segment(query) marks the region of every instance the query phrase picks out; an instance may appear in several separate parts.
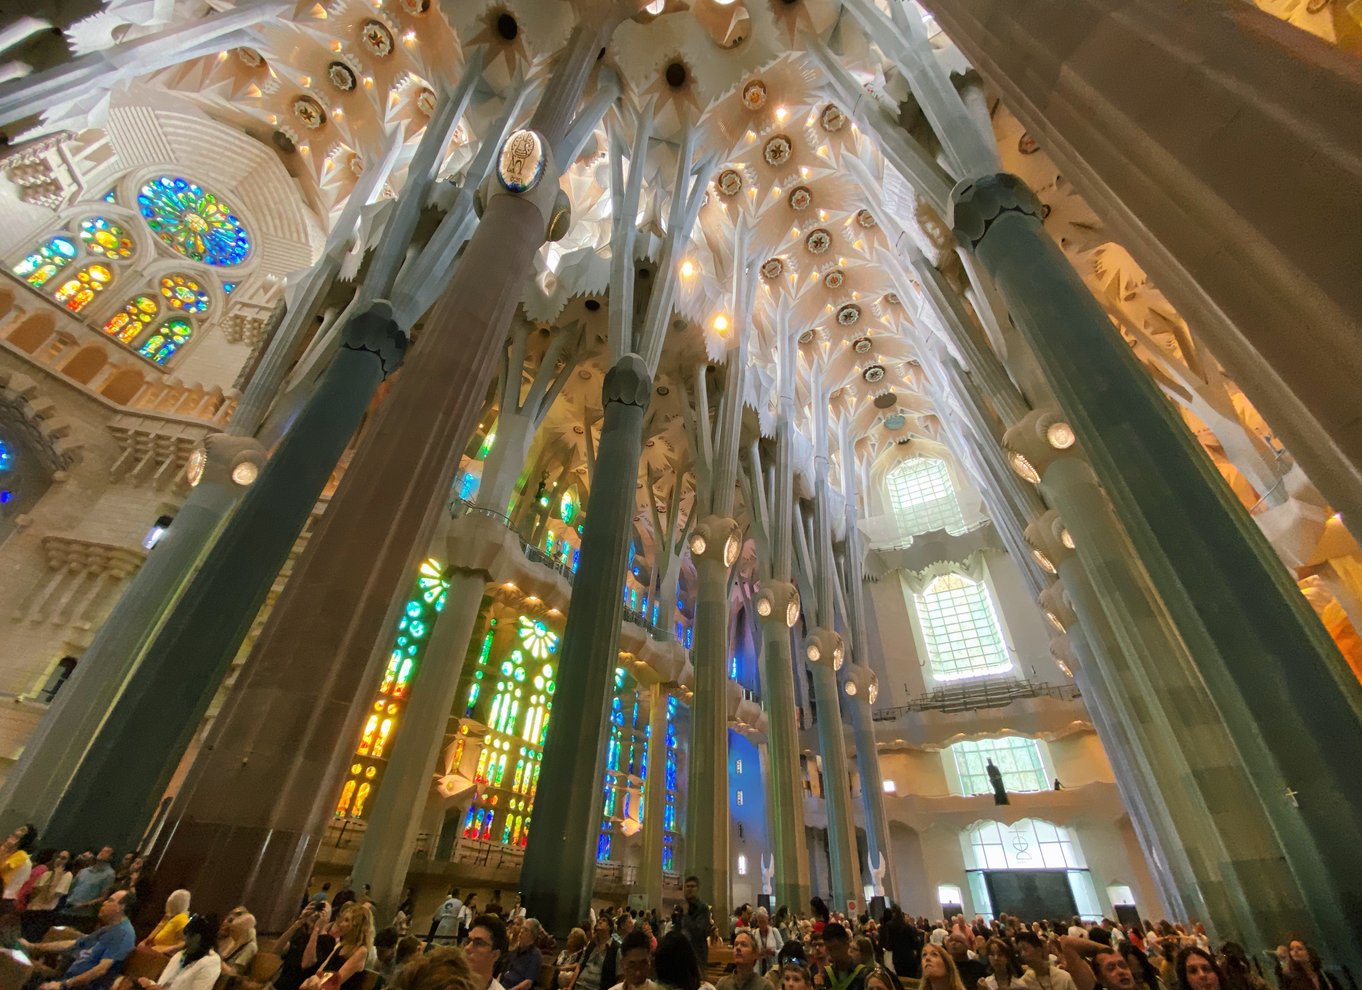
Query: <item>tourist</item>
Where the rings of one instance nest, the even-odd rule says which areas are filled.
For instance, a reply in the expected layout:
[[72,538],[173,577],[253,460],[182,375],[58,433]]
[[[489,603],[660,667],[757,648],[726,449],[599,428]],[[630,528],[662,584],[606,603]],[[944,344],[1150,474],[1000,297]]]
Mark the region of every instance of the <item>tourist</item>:
[[329,901],[329,897],[331,886],[330,882],[323,882],[319,891],[310,898],[310,902],[316,904]]
[[459,918],[458,937],[462,940],[467,936],[472,926],[473,921],[481,912],[476,903],[477,893],[470,891],[465,900]]
[[684,901],[684,907],[680,920],[681,929],[689,940],[696,957],[698,965],[702,971],[708,964],[708,938],[711,925],[711,908],[699,898],[699,878],[693,875],[685,878],[682,889]]
[[756,967],[759,974],[764,975],[775,967],[778,954],[785,941],[780,932],[772,926],[769,914],[765,908],[759,908],[752,914],[750,931],[756,943],[757,951],[757,960]]
[[865,982],[865,990],[904,990],[894,974],[883,967],[877,965],[868,972]]
[[562,990],[571,987],[575,981],[579,972],[587,942],[587,936],[584,929],[577,927],[572,929],[568,936],[565,947],[559,954],[555,961],[555,985]]
[[[330,916],[330,905],[326,897],[313,897],[295,920],[281,933],[271,950],[283,960],[273,982],[274,990],[300,990],[302,984],[317,971],[322,960],[329,956],[335,944],[334,939],[325,932]],[[314,961],[304,966],[304,960],[309,944],[312,945]]]
[[183,947],[173,954],[166,967],[157,979],[141,978],[136,981],[137,990],[212,990],[222,973],[222,963],[213,948],[214,929],[211,921],[203,916],[195,915],[187,919],[180,931]]
[[795,961],[787,961],[781,965],[781,990],[813,990],[812,976],[808,968]]
[[411,921],[414,914],[415,906],[414,888],[408,887],[405,892],[396,912],[391,926],[402,936],[409,934]]
[[1194,944],[1183,948],[1178,954],[1175,964],[1178,990],[1224,990],[1225,983],[1219,963],[1211,953]]
[[150,933],[139,945],[167,956],[173,956],[186,946],[183,930],[190,919],[188,911],[191,897],[189,890],[179,889],[172,892],[167,899],[164,915]]
[[341,990],[358,990],[364,979],[364,972],[369,965],[374,943],[374,928],[371,906],[351,901],[340,913],[327,932],[334,940],[333,947],[325,957],[319,956],[317,944],[321,925],[315,926],[302,960],[305,966],[312,966],[322,959],[314,973],[303,982],[301,990],[320,990],[333,976]]
[[511,910],[508,916],[508,920],[512,921],[523,920],[527,917],[527,912],[523,902],[523,896],[519,893],[517,893]]
[[649,977],[652,966],[652,952],[646,935],[638,928],[627,934],[619,946],[618,965],[621,981],[613,985],[612,990],[661,990]]
[[715,990],[702,980],[700,967],[692,944],[688,936],[678,928],[669,932],[660,940],[654,958],[655,982],[664,990],[699,990],[703,987]]
[[867,935],[863,934],[855,937],[851,942],[851,956],[854,961],[865,966],[867,973],[877,965],[874,941]]
[[7,910],[12,910],[19,891],[28,880],[33,868],[33,862],[29,854],[38,837],[36,827],[31,824],[24,824],[17,829],[0,844],[0,884],[3,888],[3,897],[4,905]]
[[427,943],[451,944],[455,938],[462,936],[461,921],[464,910],[464,904],[459,898],[459,888],[451,888],[447,897],[433,915]]
[[813,920],[813,933],[822,934],[825,925],[831,920],[831,913],[825,902],[820,898],[816,896],[810,899],[810,910]]
[[341,888],[332,899],[331,906],[331,917],[338,919],[343,908],[356,900],[356,894],[352,887],[352,877],[347,876]]
[[881,929],[880,945],[884,951],[886,967],[899,978],[916,979],[920,977],[920,955],[924,940],[922,931],[907,919],[898,905],[892,905]]
[[508,957],[500,981],[507,990],[532,990],[537,983],[542,963],[542,954],[537,944],[542,934],[542,927],[536,919],[526,917],[518,928],[517,937]]
[[576,990],[609,990],[617,981],[617,971],[618,945],[612,940],[613,925],[608,914],[603,912],[597,917],[593,930],[593,940],[585,951],[575,986]]
[[[453,947],[443,947],[434,950],[422,957],[415,958],[410,964],[399,966],[389,986],[393,990],[477,990],[479,983],[463,951]],[[412,941],[419,947],[421,942],[413,937]]]
[[991,990],[1027,990],[1027,985],[1023,978],[1023,969],[1012,943],[1003,938],[995,936],[988,939],[985,944],[985,956],[990,973],[979,983]]
[[1258,975],[1252,971],[1251,964],[1246,952],[1242,946],[1234,942],[1227,942],[1222,947],[1220,956],[1221,974],[1225,990],[1268,990],[1267,983]]
[[[408,935],[401,938],[396,947],[393,966],[395,973],[413,960],[421,956],[423,951],[423,941],[413,935]],[[433,950],[431,954],[435,954],[444,950]],[[462,950],[455,950],[462,956]]]
[[374,937],[374,952],[376,959],[374,969],[379,973],[381,985],[386,985],[391,978],[396,968],[396,951],[398,943],[401,937],[394,927],[390,926],[378,931]]
[[135,946],[135,934],[128,916],[136,907],[135,896],[127,891],[117,891],[101,901],[97,909],[98,929],[75,940],[32,943],[21,939],[20,946],[31,953],[63,953],[72,956],[70,964],[59,979],[41,983],[38,990],[108,990],[120,973],[123,962]]
[[495,977],[500,962],[505,956],[509,948],[505,925],[496,914],[482,914],[473,919],[464,948],[474,980],[475,990],[505,990]]
[[734,970],[719,980],[717,984],[717,990],[762,990],[763,986],[761,975],[757,972],[756,965],[759,952],[756,937],[746,928],[742,928],[734,935],[732,946]]
[[31,877],[21,919],[24,938],[39,939],[52,925],[61,902],[68,894],[72,885],[73,873],[66,867],[70,860],[70,853],[63,850],[55,854],[44,872],[35,878]]
[[484,913],[493,915],[505,921],[507,912],[501,902],[501,897],[502,891],[498,889],[493,889],[489,903],[484,910]]
[[867,966],[853,960],[850,949],[850,939],[846,928],[840,922],[829,922],[823,929],[822,935],[827,955],[827,966],[824,972],[824,986],[831,990],[863,990]]
[[941,945],[927,944],[921,954],[922,990],[965,990],[951,955]]
[[239,976],[246,973],[258,950],[255,917],[243,906],[237,906],[225,916],[219,929],[216,950],[222,961],[222,970],[230,975]]
[[1059,939],[1065,965],[1078,990],[1093,990],[1094,986],[1100,986],[1108,990],[1135,990],[1137,981],[1124,956],[1111,948],[1084,938],[1065,936]]
[[952,958],[964,986],[969,990],[973,990],[979,982],[989,975],[989,968],[987,964],[973,955],[970,949],[972,935],[968,940],[953,931],[946,939],[945,947]]
[[71,885],[63,913],[75,921],[80,928],[79,922],[96,917],[100,905],[113,889],[115,881],[115,873],[111,863],[114,852],[111,847],[106,846],[101,848],[94,860],[76,873]]
[[[1153,963],[1145,952],[1140,950],[1127,940],[1113,947],[1125,960],[1128,968],[1135,977],[1137,984],[1141,984],[1148,990],[1161,990],[1168,980]],[[1174,973],[1174,967],[1170,965],[1166,968],[1169,974]]]
[[1023,974],[1023,980],[1031,990],[1077,990],[1073,979],[1067,971],[1052,963],[1048,945],[1035,932],[1019,932],[1015,937],[1015,944],[1020,961],[1026,968]]
[[1281,990],[1341,990],[1338,980],[1324,971],[1319,955],[1301,939],[1293,939],[1287,943],[1286,957],[1282,966],[1281,981]]

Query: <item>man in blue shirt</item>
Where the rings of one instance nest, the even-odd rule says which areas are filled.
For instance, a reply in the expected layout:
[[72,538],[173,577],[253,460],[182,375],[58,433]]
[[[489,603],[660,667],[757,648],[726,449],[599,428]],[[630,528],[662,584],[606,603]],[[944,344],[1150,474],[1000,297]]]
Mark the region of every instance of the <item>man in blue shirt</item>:
[[67,899],[64,913],[79,918],[94,918],[100,905],[114,885],[115,872],[111,864],[114,852],[112,847],[101,848],[94,862],[75,875]]
[[122,969],[123,962],[135,946],[136,938],[128,916],[135,908],[135,899],[131,892],[122,890],[115,892],[102,902],[98,911],[100,927],[90,934],[75,940],[45,943],[19,942],[23,948],[33,953],[65,953],[73,959],[61,979],[41,983],[37,990],[109,990]]

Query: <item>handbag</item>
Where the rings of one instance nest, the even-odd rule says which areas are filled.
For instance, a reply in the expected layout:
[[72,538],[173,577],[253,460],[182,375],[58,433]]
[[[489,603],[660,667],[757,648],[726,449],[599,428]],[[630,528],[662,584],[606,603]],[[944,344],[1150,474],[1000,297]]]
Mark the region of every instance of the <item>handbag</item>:
[[313,976],[308,982],[317,981],[314,985],[317,990],[339,990],[342,984],[339,975],[339,971],[328,971],[327,967],[341,947],[338,940],[331,952],[326,958]]

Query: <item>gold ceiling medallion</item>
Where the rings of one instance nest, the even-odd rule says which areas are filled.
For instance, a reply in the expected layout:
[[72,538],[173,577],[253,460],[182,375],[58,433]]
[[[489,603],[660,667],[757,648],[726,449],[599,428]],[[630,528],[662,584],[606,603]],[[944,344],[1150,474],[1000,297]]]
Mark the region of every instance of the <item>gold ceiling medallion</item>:
[[844,112],[834,104],[827,104],[820,115],[820,121],[824,130],[831,133],[839,131],[845,126],[847,118]]
[[825,228],[816,228],[808,234],[805,240],[805,247],[811,254],[820,255],[828,251],[832,243],[832,237]]
[[337,89],[343,92],[349,92],[355,89],[357,81],[353,69],[345,63],[340,61],[333,61],[328,65],[327,73],[330,83]]
[[864,381],[869,384],[876,384],[882,381],[885,377],[885,369],[880,364],[875,364],[867,367],[863,370],[862,375]]
[[872,348],[872,340],[868,337],[858,337],[852,343],[852,347],[855,353],[860,354],[868,353]]
[[764,107],[767,101],[767,87],[761,80],[753,80],[745,85],[742,91],[742,102],[745,108],[751,111],[758,111]]
[[857,223],[864,229],[873,229],[878,225],[873,213],[867,209],[861,209],[855,215]]
[[856,304],[850,303],[843,306],[838,310],[837,317],[839,325],[844,326],[851,326],[859,321],[861,314],[861,308]]
[[725,169],[718,177],[716,185],[720,193],[728,197],[736,196],[742,189],[742,176],[734,169]]
[[773,280],[777,279],[783,275],[785,270],[784,260],[778,257],[768,258],[761,266],[760,271],[762,277],[768,280]]
[[392,34],[384,24],[375,20],[368,20],[361,27],[361,39],[364,46],[369,53],[380,58],[387,57],[392,53],[394,45]]
[[504,142],[497,164],[497,175],[502,186],[511,192],[522,193],[533,189],[541,180],[546,164],[546,156],[542,139],[534,130],[523,129],[515,132]]
[[317,130],[326,123],[326,113],[319,103],[314,99],[308,96],[299,96],[294,99],[292,107],[294,115],[310,130]]
[[795,211],[800,212],[806,209],[811,205],[812,199],[811,191],[806,186],[797,186],[792,190],[787,199],[789,206]]
[[802,345],[811,343],[814,339],[815,335],[815,331],[812,329],[807,329],[798,336],[798,343]]
[[417,97],[416,102],[418,109],[423,113],[429,116],[434,113],[437,105],[437,97],[433,90],[429,88],[422,88]]
[[772,167],[779,167],[784,165],[790,160],[793,150],[792,144],[789,138],[784,134],[771,137],[766,143],[763,154],[766,164]]
[[824,287],[830,290],[836,290],[841,288],[845,281],[845,273],[840,269],[835,269],[826,273],[823,278]]

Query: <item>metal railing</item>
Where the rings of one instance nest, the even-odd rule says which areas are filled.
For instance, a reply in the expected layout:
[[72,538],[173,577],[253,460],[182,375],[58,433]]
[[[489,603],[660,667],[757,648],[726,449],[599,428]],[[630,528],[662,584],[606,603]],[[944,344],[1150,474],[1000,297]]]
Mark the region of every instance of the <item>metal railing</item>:
[[905,705],[874,710],[872,717],[874,721],[892,721],[910,712],[938,711],[944,713],[958,713],[1002,707],[1019,700],[1047,697],[1062,700],[1072,700],[1081,697],[1077,685],[1069,684],[1056,685],[1028,680],[1016,680],[937,689],[917,697]]

